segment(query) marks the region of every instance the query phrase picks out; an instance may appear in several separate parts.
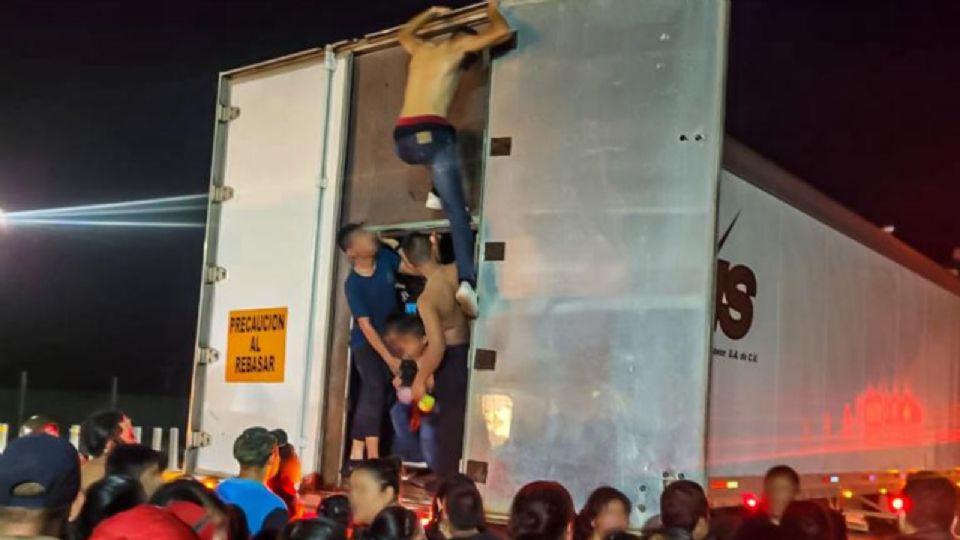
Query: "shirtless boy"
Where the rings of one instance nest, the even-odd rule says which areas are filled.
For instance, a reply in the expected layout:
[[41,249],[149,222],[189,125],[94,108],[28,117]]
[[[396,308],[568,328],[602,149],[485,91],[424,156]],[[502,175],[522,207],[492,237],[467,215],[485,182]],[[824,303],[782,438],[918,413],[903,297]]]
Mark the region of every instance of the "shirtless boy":
[[416,304],[425,330],[426,346],[419,358],[417,374],[411,386],[412,402],[417,403],[425,393],[428,381],[433,375],[436,406],[430,415],[436,436],[436,457],[431,464],[434,473],[444,475],[457,473],[462,450],[468,371],[467,359],[469,344],[469,331],[467,318],[457,302],[458,276],[456,266],[439,264],[434,245],[435,239],[419,233],[414,233],[407,236],[401,244],[403,257],[414,270],[426,278],[426,285]]
[[474,239],[461,178],[461,168],[457,149],[456,130],[447,119],[451,103],[459,85],[462,64],[468,54],[475,53],[507,41],[511,35],[511,29],[499,10],[499,0],[490,0],[488,8],[489,26],[480,34],[455,34],[451,37],[432,41],[423,40],[417,36],[418,30],[431,21],[449,12],[449,8],[433,7],[408,22],[401,30],[398,37],[400,43],[411,56],[402,110],[394,134],[398,156],[407,164],[428,166],[431,170],[434,184],[450,223],[456,261],[457,279],[456,300],[469,317],[477,316],[476,278],[474,264]]

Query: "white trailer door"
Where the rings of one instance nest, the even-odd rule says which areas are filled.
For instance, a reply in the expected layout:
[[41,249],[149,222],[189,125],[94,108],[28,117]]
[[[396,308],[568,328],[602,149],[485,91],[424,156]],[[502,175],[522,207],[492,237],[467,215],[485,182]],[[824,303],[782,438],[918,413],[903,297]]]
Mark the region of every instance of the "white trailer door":
[[[348,57],[337,62],[330,52],[223,76],[220,103],[235,109],[221,109],[211,185],[233,187],[234,197],[220,204],[212,203],[208,226],[206,262],[198,335],[198,359],[204,358],[205,347],[217,351],[218,360],[197,366],[191,405],[191,438],[198,454],[188,456],[188,466],[205,473],[231,473],[237,469],[231,451],[235,439],[246,427],[257,426],[286,429],[292,443],[299,446],[305,470],[313,470],[316,460],[327,322],[330,275],[332,268],[340,172],[341,115],[346,98]],[[211,267],[225,269],[226,278],[211,280]]]

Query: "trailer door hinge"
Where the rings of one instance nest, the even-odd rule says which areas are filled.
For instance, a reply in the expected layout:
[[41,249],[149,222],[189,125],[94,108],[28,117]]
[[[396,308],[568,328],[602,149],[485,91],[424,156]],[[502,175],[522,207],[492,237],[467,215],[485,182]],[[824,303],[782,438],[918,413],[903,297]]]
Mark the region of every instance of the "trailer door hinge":
[[327,178],[326,175],[321,175],[317,177],[316,186],[317,188],[322,190],[327,188],[328,184],[329,183]]
[[235,190],[231,186],[224,185],[220,186],[215,186],[211,188],[210,199],[216,203],[222,203],[232,199],[235,194]]
[[191,431],[187,447],[194,449],[208,447],[211,445],[211,437],[209,433],[202,431]]
[[198,350],[197,359],[197,363],[201,365],[206,365],[214,363],[219,360],[219,352],[217,349],[210,347],[200,347]]
[[218,121],[222,123],[226,123],[236,119],[240,116],[241,110],[239,107],[220,105],[218,108],[218,112],[217,117]]
[[209,284],[213,284],[217,282],[222,281],[227,278],[227,270],[222,267],[214,265],[209,265],[206,270],[206,282]]

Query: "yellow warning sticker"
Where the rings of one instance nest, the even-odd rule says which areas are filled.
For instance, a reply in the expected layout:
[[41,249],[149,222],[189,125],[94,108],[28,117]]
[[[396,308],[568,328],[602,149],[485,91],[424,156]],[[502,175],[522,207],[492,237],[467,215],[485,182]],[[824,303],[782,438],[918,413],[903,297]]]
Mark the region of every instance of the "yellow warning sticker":
[[229,312],[228,330],[226,378],[226,382],[250,382],[271,383],[284,382],[284,371],[287,319],[287,307],[279,308],[240,310]]

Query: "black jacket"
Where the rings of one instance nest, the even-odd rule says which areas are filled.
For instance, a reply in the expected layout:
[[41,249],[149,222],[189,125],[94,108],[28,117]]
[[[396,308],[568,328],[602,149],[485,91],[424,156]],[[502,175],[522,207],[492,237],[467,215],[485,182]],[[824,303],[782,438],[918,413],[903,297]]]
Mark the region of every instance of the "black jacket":
[[736,540],[772,540],[778,537],[779,527],[772,522],[766,514],[761,512],[744,520],[736,536]]

